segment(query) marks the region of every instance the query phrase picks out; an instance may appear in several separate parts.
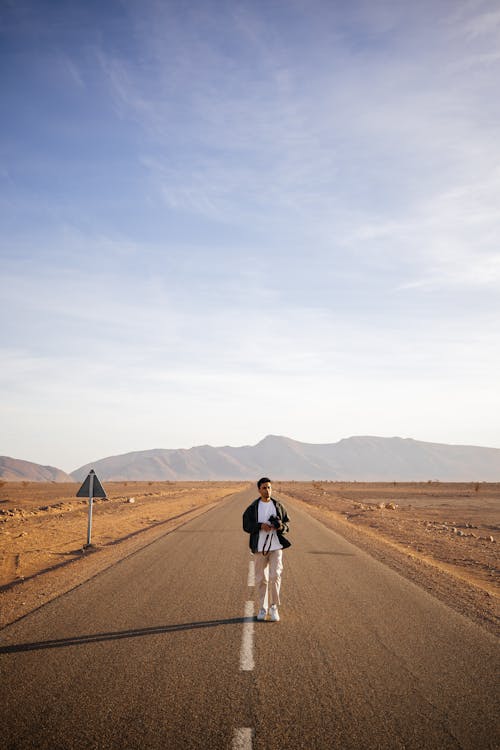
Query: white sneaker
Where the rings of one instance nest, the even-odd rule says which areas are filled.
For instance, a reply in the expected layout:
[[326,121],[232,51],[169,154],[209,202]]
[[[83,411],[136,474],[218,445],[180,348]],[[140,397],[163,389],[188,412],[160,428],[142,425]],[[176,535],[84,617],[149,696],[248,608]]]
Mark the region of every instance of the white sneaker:
[[257,616],[257,620],[259,621],[263,621],[265,620],[267,615],[267,611],[265,608],[261,608],[258,613]]
[[270,619],[273,623],[274,622],[280,621],[280,618],[278,610],[277,605],[273,604],[275,605],[271,605],[269,613],[270,615]]

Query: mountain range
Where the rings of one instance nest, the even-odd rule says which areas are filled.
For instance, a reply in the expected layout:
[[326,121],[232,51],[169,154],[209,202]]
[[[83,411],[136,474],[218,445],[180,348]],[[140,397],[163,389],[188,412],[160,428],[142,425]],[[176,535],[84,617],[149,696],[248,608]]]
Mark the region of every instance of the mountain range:
[[75,480],[65,472],[55,467],[42,465],[35,463],[5,456],[0,456],[0,479],[7,481],[60,482],[71,482]]
[[83,466],[70,474],[76,481],[83,481],[90,468],[94,468],[101,480],[227,480],[254,479],[267,474],[275,479],[306,480],[318,479],[374,481],[423,481],[437,479],[444,481],[500,481],[500,449],[470,446],[460,446],[418,441],[412,439],[372,437],[351,437],[335,443],[313,444],[296,441],[286,437],[269,435],[254,446],[225,447],[200,446],[187,449],[159,449],[136,452],[105,458]]
[[254,480],[262,475],[268,475],[275,479],[301,480],[418,481],[438,480],[445,481],[500,481],[500,449],[483,447],[433,443],[395,437],[350,437],[334,443],[319,444],[303,443],[286,437],[269,435],[254,446],[225,447],[199,446],[188,449],[157,449],[135,452],[103,458],[80,467],[69,475],[58,469],[0,456],[0,479],[9,480],[52,481],[83,481],[92,467],[102,481],[167,480]]

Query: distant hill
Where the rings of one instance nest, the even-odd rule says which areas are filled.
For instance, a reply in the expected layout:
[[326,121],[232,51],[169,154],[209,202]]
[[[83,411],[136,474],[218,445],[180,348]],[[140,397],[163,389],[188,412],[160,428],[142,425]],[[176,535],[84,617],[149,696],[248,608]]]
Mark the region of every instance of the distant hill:
[[73,478],[61,470],[51,466],[45,466],[22,460],[4,456],[0,456],[0,479],[7,481],[25,481],[44,482],[48,481],[61,482],[75,482]]
[[71,475],[75,481],[82,482],[90,468],[94,468],[101,481],[134,480],[227,480],[254,479],[261,475],[268,475],[275,479],[303,480],[414,481],[440,480],[445,481],[500,481],[500,449],[432,443],[401,438],[363,437],[352,437],[328,444],[303,443],[289,438],[269,435],[254,446],[225,447],[200,446],[187,449],[158,449],[129,453],[101,459],[78,468]]

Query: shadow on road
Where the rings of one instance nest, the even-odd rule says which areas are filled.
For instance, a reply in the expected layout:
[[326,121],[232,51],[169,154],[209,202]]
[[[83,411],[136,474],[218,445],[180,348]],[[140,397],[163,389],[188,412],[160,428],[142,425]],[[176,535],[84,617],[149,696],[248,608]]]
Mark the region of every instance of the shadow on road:
[[225,529],[218,526],[215,528],[203,529],[199,529],[179,528],[172,531],[172,534],[215,534],[215,530],[218,533],[229,533],[234,534],[235,530],[233,526],[229,526]]
[[322,555],[348,556],[356,556],[355,553],[336,552],[334,551],[324,551],[308,550],[309,554]]
[[239,617],[237,618],[224,619],[159,626],[149,628],[103,633],[99,633],[38,642],[0,646],[0,654],[4,654],[65,647],[83,645],[101,642],[155,635],[201,628],[205,628],[246,623],[249,618]]

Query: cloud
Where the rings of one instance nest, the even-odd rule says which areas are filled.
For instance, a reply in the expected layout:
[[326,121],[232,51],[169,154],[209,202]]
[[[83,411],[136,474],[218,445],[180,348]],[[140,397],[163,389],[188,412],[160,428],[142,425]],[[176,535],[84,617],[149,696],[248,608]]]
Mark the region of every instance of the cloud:
[[[370,212],[377,222],[389,214],[402,216],[425,198],[438,197],[454,186],[458,175],[487,160],[498,139],[476,115],[474,97],[450,66],[464,57],[451,34],[443,50],[433,29],[426,49],[416,50],[413,45],[425,28],[424,15],[411,14],[416,28],[407,27],[411,16],[388,3],[376,11],[361,3],[353,17],[384,42],[372,57],[347,46],[346,17],[333,16],[337,26],[324,23],[314,50],[304,50],[290,28],[291,45],[283,43],[287,36],[246,4],[214,22],[198,9],[180,13],[149,5],[135,22],[145,51],[143,66],[103,52],[100,60],[125,117],[133,117],[143,129],[146,140],[141,161],[157,194],[171,211],[205,217],[214,222],[244,226],[248,221],[266,231],[294,223],[299,234],[331,245],[332,230],[339,238],[354,221],[370,222]],[[396,30],[403,33],[414,56],[394,44]],[[437,8],[438,31],[446,16]]]
[[87,88],[80,66],[66,54],[59,55],[59,64],[64,74],[66,75],[67,79],[79,89],[85,90]]
[[400,216],[395,220],[361,223],[348,240],[352,243],[383,244],[386,252],[409,254],[413,261],[406,272],[418,277],[408,281],[402,281],[399,288],[435,288],[458,287],[471,289],[490,286],[498,288],[500,281],[500,253],[497,248],[496,238],[500,229],[500,214],[494,203],[495,196],[500,195],[500,181],[497,175],[486,173],[483,182],[456,185],[451,189],[424,201],[407,216]]
[[498,41],[500,38],[500,11],[497,7],[497,9],[476,14],[466,19],[463,23],[461,31],[466,38],[473,40],[479,38],[492,37]]

